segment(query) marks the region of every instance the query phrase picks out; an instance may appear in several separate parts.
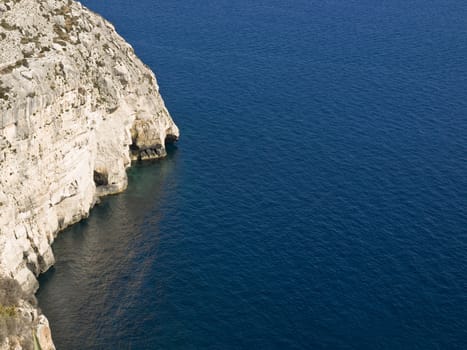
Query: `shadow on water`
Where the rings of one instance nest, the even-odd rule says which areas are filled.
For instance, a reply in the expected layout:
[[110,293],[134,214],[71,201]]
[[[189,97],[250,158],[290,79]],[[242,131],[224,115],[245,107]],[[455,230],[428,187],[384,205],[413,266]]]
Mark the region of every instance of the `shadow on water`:
[[[164,214],[164,203],[172,197],[171,192],[178,189],[171,175],[177,165],[177,146],[169,146],[167,159],[140,163],[135,163],[128,171],[129,185],[127,191],[117,195],[104,198],[101,203],[92,209],[89,217],[67,229],[58,236],[53,247],[57,261],[55,266],[40,277],[40,288],[37,294],[41,307],[50,320],[52,332],[59,323],[61,332],[54,332],[53,336],[56,343],[63,349],[77,348],[77,339],[81,339],[79,346],[97,348],[106,344],[115,344],[111,339],[118,336],[120,330],[118,324],[107,324],[125,313],[131,313],[138,301],[132,297],[134,290],[138,290],[157,259],[159,236],[159,227],[158,222]],[[113,329],[114,334],[104,334],[103,330]],[[67,319],[59,318],[62,314],[67,314]],[[148,226],[150,220],[150,231],[143,229]]]

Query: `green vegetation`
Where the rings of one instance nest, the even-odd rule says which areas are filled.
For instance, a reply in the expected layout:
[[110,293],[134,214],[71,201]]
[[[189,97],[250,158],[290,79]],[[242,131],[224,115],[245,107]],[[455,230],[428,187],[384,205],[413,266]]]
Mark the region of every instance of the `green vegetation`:
[[9,99],[9,93],[11,89],[10,87],[4,87],[2,81],[0,81],[0,99],[7,100]]
[[53,29],[57,36],[54,40],[55,42],[55,39],[66,42],[70,41],[70,38],[68,32],[61,28],[58,24],[54,24]]
[[65,21],[63,27],[57,24],[54,24],[53,29],[57,36],[53,41],[63,46],[65,46],[67,42],[71,42],[70,35],[69,35],[78,24],[79,17],[73,16],[71,11],[72,1],[67,1],[69,2],[61,7],[62,8],[57,9],[53,12],[55,16],[63,16]]
[[22,44],[35,43],[37,47],[40,43],[39,38],[40,40],[40,34],[35,35],[37,36],[26,35],[21,38],[20,43]]
[[31,315],[25,315],[21,312],[19,307],[21,300],[23,300],[35,306],[37,303],[33,295],[29,295],[23,291],[19,284],[16,280],[10,278],[0,277],[0,342],[7,337],[16,337],[20,342],[23,349],[33,349],[33,333],[36,325],[36,321],[32,319]]
[[29,64],[26,58],[24,58],[19,60],[14,63],[7,66],[0,70],[0,74],[5,74],[10,73],[16,68],[21,67],[19,66],[29,67]]
[[0,304],[0,317],[12,317],[16,316],[17,312],[16,307],[14,306],[4,306]]
[[36,335],[34,334],[33,336],[34,340],[33,338],[34,344],[34,350],[41,350],[41,347],[38,340]]
[[0,22],[0,26],[6,30],[8,31],[17,30],[20,28],[18,26],[14,24],[10,24],[4,19],[3,18]]

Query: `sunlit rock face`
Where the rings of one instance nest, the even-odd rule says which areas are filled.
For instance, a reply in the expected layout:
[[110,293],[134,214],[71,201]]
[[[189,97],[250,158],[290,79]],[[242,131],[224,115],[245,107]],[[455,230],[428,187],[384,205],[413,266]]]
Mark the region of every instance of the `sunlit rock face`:
[[[0,5],[0,274],[16,279],[26,291],[34,292],[38,287],[36,275],[47,270],[54,262],[51,245],[57,232],[87,216],[99,196],[124,190],[127,184],[126,169],[132,160],[165,157],[165,142],[178,140],[179,132],[162,101],[154,73],[136,57],[132,48],[116,32],[112,25],[77,2],[65,0],[1,0]],[[42,329],[41,334],[48,333]]]

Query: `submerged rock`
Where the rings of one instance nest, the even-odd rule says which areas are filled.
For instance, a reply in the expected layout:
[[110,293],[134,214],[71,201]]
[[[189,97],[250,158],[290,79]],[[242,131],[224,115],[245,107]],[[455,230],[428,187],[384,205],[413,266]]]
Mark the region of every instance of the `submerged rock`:
[[[0,5],[0,275],[16,279],[25,291],[32,293],[38,288],[37,275],[47,270],[55,262],[51,246],[59,231],[87,216],[99,196],[122,191],[127,187],[126,169],[133,159],[151,159],[166,156],[165,142],[178,140],[179,132],[162,101],[155,76],[135,55],[133,49],[116,32],[112,25],[77,2],[69,0],[5,0]],[[42,339],[47,339],[47,321],[41,320],[37,335]],[[14,340],[0,339],[5,346]]]

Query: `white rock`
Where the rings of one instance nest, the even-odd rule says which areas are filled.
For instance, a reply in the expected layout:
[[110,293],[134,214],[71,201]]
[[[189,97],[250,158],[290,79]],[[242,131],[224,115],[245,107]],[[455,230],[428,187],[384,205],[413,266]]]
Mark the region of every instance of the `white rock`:
[[24,70],[26,71],[21,71],[21,73],[20,74],[25,78],[32,81],[33,77],[32,71],[28,70]]
[[52,340],[50,327],[49,324],[48,320],[43,316],[45,315],[40,315],[38,325],[36,331],[37,340],[38,340],[41,349],[44,350],[55,350],[55,347]]
[[[46,271],[54,262],[51,244],[59,231],[87,216],[99,196],[124,190],[127,185],[126,169],[132,160],[165,156],[165,139],[177,140],[179,133],[161,98],[155,76],[134,54],[133,50],[115,31],[112,25],[74,1],[70,3],[66,0],[4,0],[2,20],[13,28],[0,27],[0,36],[5,36],[0,44],[0,274],[18,279],[25,290],[35,291],[38,285],[35,275]],[[94,178],[98,180],[100,186],[96,186]]]

